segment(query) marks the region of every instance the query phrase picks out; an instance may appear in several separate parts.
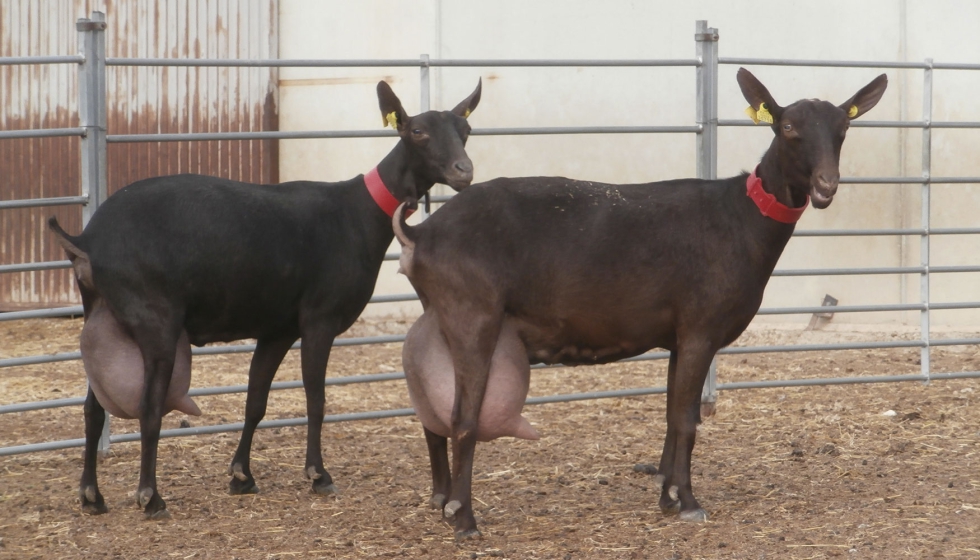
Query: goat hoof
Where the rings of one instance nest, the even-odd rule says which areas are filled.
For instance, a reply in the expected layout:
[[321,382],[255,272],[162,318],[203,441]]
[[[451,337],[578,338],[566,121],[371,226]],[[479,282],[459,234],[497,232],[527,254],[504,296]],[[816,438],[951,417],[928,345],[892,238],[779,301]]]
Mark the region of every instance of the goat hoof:
[[323,476],[317,470],[315,466],[307,466],[305,473],[307,478],[315,481],[321,478]]
[[108,512],[107,506],[101,502],[96,502],[94,503],[83,503],[81,507],[82,512],[86,514],[93,515],[99,515],[104,514]]
[[442,510],[445,507],[447,498],[444,494],[438,493],[437,494],[433,494],[429,501],[429,504],[432,509]]
[[662,501],[659,505],[662,513],[670,515],[677,514],[680,512],[680,500],[673,500],[671,501]]
[[140,507],[147,507],[150,503],[152,499],[156,492],[151,488],[147,487],[139,490],[137,494],[137,502]]
[[445,505],[444,510],[444,518],[450,518],[454,517],[457,512],[462,508],[461,502],[458,500],[452,500]]
[[149,487],[144,487],[137,492],[137,503],[143,508],[145,519],[166,519],[171,516],[166,510],[166,503],[154,489]]
[[94,485],[89,485],[80,490],[81,509],[83,513],[94,515],[103,514],[109,512],[102,496]]
[[340,493],[339,489],[332,483],[329,483],[325,485],[321,484],[318,485],[315,480],[312,488],[312,492],[319,495],[339,495]]
[[244,466],[240,463],[234,463],[229,469],[228,474],[233,476],[240,481],[244,482],[251,476],[244,472]]
[[482,533],[478,529],[474,528],[474,529],[463,530],[455,532],[455,541],[463,541],[473,539],[477,539],[482,538]]
[[703,508],[698,508],[698,509],[681,512],[679,515],[679,520],[687,522],[702,523],[708,521],[708,516],[706,512]]
[[230,480],[229,487],[229,495],[237,495],[258,494],[259,490],[253,479],[250,479],[243,481],[235,477]]
[[147,512],[145,514],[145,518],[148,520],[167,520],[171,518],[170,511],[166,509],[163,509],[152,512],[153,513]]

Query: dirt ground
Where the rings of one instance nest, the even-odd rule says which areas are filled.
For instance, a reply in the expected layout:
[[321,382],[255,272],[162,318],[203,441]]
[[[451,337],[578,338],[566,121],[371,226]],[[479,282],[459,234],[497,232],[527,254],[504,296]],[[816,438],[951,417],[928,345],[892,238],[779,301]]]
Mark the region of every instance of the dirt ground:
[[[427,504],[430,488],[426,447],[419,423],[410,417],[326,425],[323,440],[326,466],[343,492],[338,498],[313,495],[303,474],[305,427],[263,430],[256,435],[252,469],[262,493],[248,496],[228,496],[226,471],[237,443],[238,433],[161,440],[158,483],[173,519],[145,522],[134,501],[139,465],[138,443],[115,444],[100,466],[100,486],[111,511],[103,516],[81,514],[76,491],[82,465],[79,449],[0,457],[0,558],[204,558],[229,559],[352,558],[717,558],[980,558],[980,384],[974,380],[728,391],[720,394],[716,413],[701,426],[693,466],[694,491],[711,517],[706,524],[687,524],[660,513],[651,475],[634,472],[634,464],[658,462],[665,429],[663,395],[529,406],[524,414],[543,435],[539,441],[500,440],[477,446],[473,502],[484,538],[456,544],[450,527]],[[729,356],[719,359],[719,381],[917,373],[918,348]],[[537,371],[532,375],[531,396],[663,385],[666,363],[662,361]],[[83,395],[85,378],[79,361],[0,370],[0,404]],[[49,320],[0,323],[0,358],[76,350],[80,320]],[[82,437],[82,409],[70,408],[0,415],[0,446]],[[403,381],[327,388],[328,414],[409,407]],[[736,345],[777,344],[912,338],[914,334],[831,327],[823,332],[804,332],[799,328],[751,328]],[[342,376],[401,370],[399,344],[380,346],[336,348],[327,375]],[[245,384],[248,355],[196,358],[193,386]],[[185,419],[193,426],[242,421],[244,394],[197,398],[203,417],[167,416],[163,428],[176,428]],[[980,350],[972,346],[933,350],[934,371],[980,370]],[[267,419],[304,416],[302,390],[273,392]],[[406,332],[406,320],[361,322],[346,336]],[[299,379],[299,354],[292,352],[276,380]],[[114,433],[137,431],[136,421],[113,420]]]

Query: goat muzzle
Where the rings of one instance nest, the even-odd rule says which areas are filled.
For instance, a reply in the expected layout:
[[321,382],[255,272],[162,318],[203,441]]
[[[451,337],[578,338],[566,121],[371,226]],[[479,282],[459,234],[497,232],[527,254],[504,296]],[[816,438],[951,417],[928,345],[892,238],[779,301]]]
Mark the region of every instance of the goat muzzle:
[[473,178],[473,164],[468,158],[454,162],[450,168],[445,173],[445,183],[457,191],[469,186],[472,182]]
[[815,173],[811,180],[811,190],[810,195],[814,208],[823,209],[830,205],[837,191],[839,183],[839,174],[835,173],[833,174]]

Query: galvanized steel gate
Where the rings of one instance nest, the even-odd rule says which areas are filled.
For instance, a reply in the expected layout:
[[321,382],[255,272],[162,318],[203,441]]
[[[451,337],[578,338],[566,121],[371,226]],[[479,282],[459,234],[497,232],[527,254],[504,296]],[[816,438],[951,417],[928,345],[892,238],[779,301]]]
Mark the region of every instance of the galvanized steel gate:
[[[923,72],[923,119],[919,121],[854,121],[854,127],[920,129],[922,133],[922,173],[920,177],[842,177],[842,184],[920,184],[922,211],[920,227],[883,229],[799,230],[793,235],[804,237],[879,235],[919,237],[921,265],[896,267],[775,270],[773,276],[808,276],[902,274],[920,276],[920,302],[903,304],[835,306],[834,313],[913,311],[920,312],[920,336],[918,340],[806,345],[740,347],[723,349],[719,354],[733,354],[885,348],[921,348],[920,374],[725,383],[716,386],[714,370],[705,387],[703,402],[712,404],[717,390],[814,385],[868,383],[980,377],[979,371],[933,373],[929,361],[931,347],[980,344],[980,339],[930,339],[930,310],[980,309],[980,302],[930,302],[929,281],[933,273],[980,272],[980,266],[931,266],[929,248],[930,236],[980,234],[980,228],[932,228],[930,224],[930,193],[932,184],[980,183],[980,177],[932,177],[930,167],[932,129],[980,129],[980,122],[932,122],[932,74],[937,70],[979,71],[980,64],[889,62],[757,59],[718,57],[718,31],[697,21],[695,58],[670,60],[436,60],[423,55],[418,59],[368,60],[314,60],[170,58],[105,58],[103,13],[79,21],[79,56],[0,58],[0,64],[77,64],[79,68],[79,128],[0,131],[0,139],[75,135],[81,137],[82,193],[77,197],[0,201],[0,209],[81,203],[86,221],[106,195],[107,146],[115,143],[318,138],[347,138],[393,136],[391,131],[219,132],[174,134],[107,134],[105,114],[105,66],[232,67],[416,67],[420,68],[421,110],[429,110],[429,69],[433,67],[650,67],[681,66],[696,69],[696,123],[688,126],[490,128],[473,130],[473,135],[503,135],[636,133],[695,134],[698,177],[716,178],[717,134],[719,126],[752,126],[751,121],[718,119],[718,65],[771,65],[782,66],[919,69]],[[528,398],[530,404],[665,393],[665,387],[642,388]],[[47,401],[0,405],[0,415],[83,404],[83,397]],[[0,448],[0,456],[81,446],[82,438]],[[60,354],[0,359],[0,368],[80,359],[78,351]],[[0,321],[81,314],[80,306],[1,314]],[[243,424],[236,423],[162,431],[161,438],[242,430]],[[411,409],[401,409],[326,416],[326,423],[410,415]],[[0,266],[0,273],[68,268],[67,260]],[[326,379],[327,386],[403,378],[400,372]],[[404,335],[337,339],[336,346],[401,342]],[[759,315],[820,313],[824,307],[760,308]],[[254,345],[194,348],[195,355],[254,351]],[[246,392],[246,385],[191,389],[191,396]],[[304,425],[306,417],[262,422],[260,428]],[[413,300],[414,294],[375,296],[371,303]],[[669,355],[665,352],[651,352],[628,361],[663,359]],[[111,442],[139,441],[139,433],[111,436]],[[301,381],[273,383],[273,390],[300,388]],[[389,254],[385,259],[394,261],[398,255]]]
[[[111,65],[88,85],[103,88],[88,95],[78,91],[87,84],[80,79],[78,60],[42,65],[43,59],[13,58],[0,67],[0,128],[15,135],[0,143],[0,174],[4,199],[45,199],[46,207],[33,200],[17,208],[6,204],[0,216],[0,270],[15,271],[18,264],[63,259],[63,250],[46,231],[46,217],[55,214],[68,231],[80,231],[85,198],[79,195],[81,138],[79,119],[90,105],[78,102],[99,96],[106,99],[96,120],[114,134],[277,130],[277,68],[151,67],[144,65]],[[137,2],[108,0],[112,13],[111,21],[84,24],[105,26],[101,56],[139,57],[276,58],[278,50],[277,0]],[[145,177],[183,173],[210,174],[243,181],[271,183],[278,181],[278,156],[276,139],[193,142],[114,142],[104,146],[107,152],[104,187],[108,194]],[[89,6],[104,0],[5,0],[0,7],[0,58],[23,54],[48,55],[72,53],[83,48],[74,29],[76,17],[89,14]],[[50,269],[39,272],[0,274],[0,312],[81,303],[71,274],[66,269]],[[18,133],[31,128],[49,129],[30,138]]]

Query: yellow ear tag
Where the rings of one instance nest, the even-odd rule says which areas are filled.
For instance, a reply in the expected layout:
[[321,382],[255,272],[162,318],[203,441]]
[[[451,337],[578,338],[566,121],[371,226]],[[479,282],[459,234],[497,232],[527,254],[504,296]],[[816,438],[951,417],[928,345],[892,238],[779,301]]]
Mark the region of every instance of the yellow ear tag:
[[765,122],[769,124],[773,124],[773,118],[766,107],[764,103],[761,103],[757,112],[757,117],[758,121]]
[[761,103],[758,110],[757,110],[750,106],[745,109],[745,112],[752,120],[756,125],[760,122],[765,122],[771,124],[773,123],[773,118],[766,107],[764,103]]
[[467,108],[463,116],[464,118],[468,118],[471,113],[471,110]]
[[848,113],[848,118],[852,118],[856,117],[859,111],[858,107],[856,105],[852,105],[849,110]]
[[389,126],[397,130],[398,126],[397,115],[394,111],[386,115],[386,120]]

